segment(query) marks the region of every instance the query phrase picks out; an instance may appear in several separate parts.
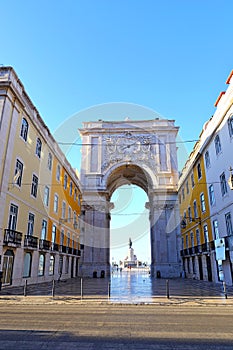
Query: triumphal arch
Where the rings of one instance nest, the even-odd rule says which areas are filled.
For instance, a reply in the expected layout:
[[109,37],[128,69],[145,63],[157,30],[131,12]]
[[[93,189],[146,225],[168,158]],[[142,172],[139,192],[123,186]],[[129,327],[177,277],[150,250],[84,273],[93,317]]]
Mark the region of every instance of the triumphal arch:
[[173,120],[157,119],[151,120],[132,121],[127,119],[123,121],[110,121],[84,122],[83,127],[79,129],[82,139],[82,158],[80,175],[83,192],[81,216],[81,242],[84,248],[82,258],[80,271],[83,276],[93,276],[93,272],[100,276],[101,272],[106,276],[110,274],[110,225],[112,204],[111,197],[114,191],[119,187],[126,184],[131,184],[139,186],[147,193],[148,199],[146,206],[149,210],[151,246],[151,273],[156,277],[180,277],[179,236],[179,210],[177,200],[177,185],[178,179],[176,138],[178,130]]

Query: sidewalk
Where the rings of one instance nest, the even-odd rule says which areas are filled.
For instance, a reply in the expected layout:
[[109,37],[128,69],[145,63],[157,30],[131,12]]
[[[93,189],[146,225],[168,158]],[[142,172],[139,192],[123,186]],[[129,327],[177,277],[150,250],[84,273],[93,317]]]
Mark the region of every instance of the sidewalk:
[[125,274],[121,275],[113,275],[110,280],[106,278],[86,278],[84,279],[76,278],[60,281],[50,282],[33,285],[28,285],[26,291],[21,287],[4,286],[0,292],[0,302],[5,301],[33,303],[55,302],[58,303],[64,302],[68,303],[73,302],[91,302],[124,303],[132,304],[139,303],[159,303],[177,304],[184,303],[205,303],[212,304],[221,303],[233,304],[233,286],[227,287],[225,296],[221,282],[217,284],[210,282],[187,279],[156,279],[142,275],[143,276]]

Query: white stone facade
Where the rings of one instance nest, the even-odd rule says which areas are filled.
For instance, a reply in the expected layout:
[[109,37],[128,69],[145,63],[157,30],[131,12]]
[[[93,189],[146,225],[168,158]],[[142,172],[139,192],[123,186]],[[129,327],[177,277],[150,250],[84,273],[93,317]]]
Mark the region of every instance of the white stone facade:
[[147,193],[149,201],[147,207],[150,211],[151,240],[152,274],[158,274],[163,277],[176,277],[180,275],[179,241],[179,214],[177,202],[177,185],[178,173],[177,169],[176,138],[178,129],[172,120],[156,120],[138,121],[107,122],[101,121],[84,123],[80,132],[83,144],[82,151],[81,181],[83,190],[83,205],[82,209],[83,229],[83,240],[84,248],[82,264],[83,274],[91,276],[96,269],[99,276],[102,269],[108,276],[110,272],[109,259],[109,248],[111,197],[114,191],[120,186],[127,184],[139,185]]

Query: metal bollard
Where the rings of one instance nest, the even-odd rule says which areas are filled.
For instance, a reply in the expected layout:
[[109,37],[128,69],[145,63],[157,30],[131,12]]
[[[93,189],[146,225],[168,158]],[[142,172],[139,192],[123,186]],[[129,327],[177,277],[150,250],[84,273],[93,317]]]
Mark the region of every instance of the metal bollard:
[[81,301],[83,298],[83,280],[81,277],[80,284],[80,289]]
[[52,285],[52,297],[56,296],[55,295],[55,281],[53,278]]
[[223,281],[223,290],[225,298],[226,300],[227,298],[227,292],[226,287],[226,283],[227,282]]
[[24,289],[24,295],[26,298],[27,294],[27,280],[25,280]]
[[169,293],[169,280],[166,280],[166,293],[168,300],[170,296]]

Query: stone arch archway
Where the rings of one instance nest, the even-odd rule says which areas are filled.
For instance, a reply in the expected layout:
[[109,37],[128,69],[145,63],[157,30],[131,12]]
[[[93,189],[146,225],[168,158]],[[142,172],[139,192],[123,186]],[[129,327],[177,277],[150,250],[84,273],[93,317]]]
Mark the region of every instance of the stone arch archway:
[[152,275],[159,275],[163,277],[176,277],[180,275],[179,240],[179,214],[177,202],[177,183],[178,177],[176,147],[175,141],[178,129],[174,124],[174,121],[157,119],[148,121],[105,122],[101,121],[84,123],[83,127],[80,131],[83,143],[82,152],[81,181],[83,189],[81,243],[84,247],[81,265],[82,275],[87,276],[92,276],[94,270],[99,274],[104,270],[107,276],[110,272],[110,242],[110,211],[113,206],[110,200],[113,192],[119,187],[125,184],[133,184],[142,188],[148,195],[147,207],[150,211],[151,259],[151,267]]

